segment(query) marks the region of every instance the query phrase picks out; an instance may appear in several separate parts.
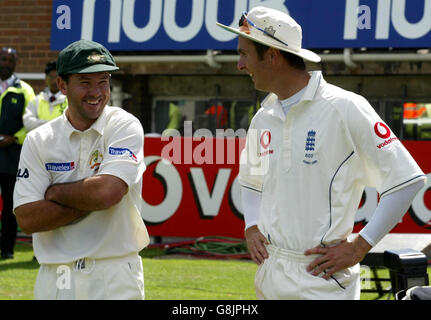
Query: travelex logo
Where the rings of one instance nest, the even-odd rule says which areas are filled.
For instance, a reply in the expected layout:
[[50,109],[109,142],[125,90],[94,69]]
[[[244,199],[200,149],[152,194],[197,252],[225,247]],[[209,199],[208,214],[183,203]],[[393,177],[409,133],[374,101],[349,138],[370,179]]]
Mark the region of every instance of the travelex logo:
[[126,154],[136,162],[137,162],[137,158],[136,156],[130,149],[126,148],[119,148],[109,147],[109,154],[112,155],[122,155]]
[[72,160],[72,162],[60,163],[47,163],[46,162],[45,167],[47,171],[62,172],[71,171],[75,169],[75,164]]
[[390,137],[392,133],[390,129],[387,125],[382,122],[377,122],[374,126],[374,131],[377,136],[382,139],[388,139],[384,141],[384,142],[377,145],[377,148],[380,149],[388,145],[393,142],[399,140],[397,139],[399,138],[395,137],[390,138]]

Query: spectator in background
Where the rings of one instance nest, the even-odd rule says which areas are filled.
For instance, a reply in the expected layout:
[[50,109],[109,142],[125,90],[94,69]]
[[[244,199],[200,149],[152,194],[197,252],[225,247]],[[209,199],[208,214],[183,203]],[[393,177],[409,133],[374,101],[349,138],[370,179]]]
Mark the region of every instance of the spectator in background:
[[175,103],[171,102],[170,104],[169,102],[169,122],[166,127],[166,128],[161,135],[168,136],[174,131],[177,130],[182,130],[183,115],[182,114],[181,110]]
[[23,117],[23,122],[26,129],[30,131],[47,122],[61,115],[67,107],[67,100],[65,95],[61,93],[57,85],[56,78],[57,80],[56,62],[54,61],[46,64],[45,71],[45,82],[47,87],[32,100],[27,107]]
[[205,114],[215,116],[216,124],[216,129],[222,128],[223,129],[227,127],[228,123],[228,113],[226,109],[222,104],[223,103],[219,102],[210,106],[205,112]]
[[[13,257],[17,231],[17,223],[13,211],[13,194],[22,144],[26,135],[26,131],[23,125],[23,113],[30,100],[34,98],[34,92],[31,86],[21,80],[14,74],[17,61],[17,57],[16,50],[11,48],[2,48],[0,52],[0,156],[0,182],[1,194],[3,202],[2,220],[1,255],[1,259],[12,259]],[[18,172],[18,176],[23,173]]]

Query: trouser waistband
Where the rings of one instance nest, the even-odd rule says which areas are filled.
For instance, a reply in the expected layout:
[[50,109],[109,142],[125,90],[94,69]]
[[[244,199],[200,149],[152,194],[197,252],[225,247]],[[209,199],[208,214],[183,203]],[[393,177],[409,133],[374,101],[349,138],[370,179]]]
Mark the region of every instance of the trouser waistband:
[[304,263],[308,264],[310,263],[320,255],[312,254],[314,255],[305,256],[303,252],[299,252],[291,250],[278,247],[272,244],[268,244],[266,248],[267,248],[269,254],[271,257],[271,255],[275,257],[285,259],[292,262]]
[[116,257],[100,258],[90,258],[92,257],[81,258],[68,263],[44,264],[50,266],[66,266],[70,267],[74,271],[79,271],[86,272],[90,273],[96,266],[102,266],[106,264],[119,263],[123,262],[128,261],[139,256],[138,253],[133,253],[123,256]]

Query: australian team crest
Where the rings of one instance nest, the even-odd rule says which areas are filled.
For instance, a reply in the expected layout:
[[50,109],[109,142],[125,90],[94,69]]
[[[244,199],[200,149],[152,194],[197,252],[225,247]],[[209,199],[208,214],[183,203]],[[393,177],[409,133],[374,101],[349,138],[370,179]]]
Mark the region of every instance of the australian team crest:
[[95,150],[97,151],[94,151],[90,158],[89,164],[91,169],[92,169],[97,173],[103,159],[103,154],[98,151],[100,150]]
[[315,156],[316,133],[316,131],[312,130],[308,130],[305,145],[305,158],[303,161],[303,163],[310,165],[317,163],[317,159],[314,158]]

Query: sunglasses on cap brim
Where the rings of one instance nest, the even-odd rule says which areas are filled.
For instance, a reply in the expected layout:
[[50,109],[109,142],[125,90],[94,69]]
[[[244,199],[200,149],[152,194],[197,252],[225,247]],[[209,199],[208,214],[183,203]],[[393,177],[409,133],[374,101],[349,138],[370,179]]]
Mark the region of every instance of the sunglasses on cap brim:
[[239,21],[239,26],[241,27],[245,25],[245,23],[246,21],[248,25],[251,26],[260,31],[266,35],[279,42],[284,45],[288,46],[288,44],[274,36],[274,33],[275,31],[270,32],[267,28],[265,29],[263,29],[255,25],[247,16],[247,13],[248,12],[244,11]]

